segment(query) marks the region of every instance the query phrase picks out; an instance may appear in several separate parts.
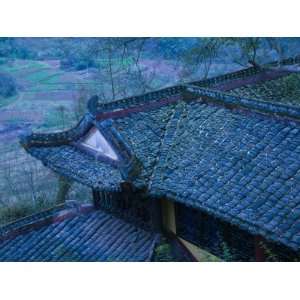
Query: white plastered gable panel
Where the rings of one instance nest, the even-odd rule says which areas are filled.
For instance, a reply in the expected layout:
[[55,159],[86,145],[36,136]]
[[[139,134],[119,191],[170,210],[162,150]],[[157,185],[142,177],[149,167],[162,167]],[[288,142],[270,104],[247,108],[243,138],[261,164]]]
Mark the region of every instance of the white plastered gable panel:
[[110,158],[110,159],[117,160],[118,158],[117,154],[115,152],[111,146],[105,138],[100,132],[97,128],[93,127],[87,134],[83,139],[81,143],[84,146],[97,152],[98,153]]

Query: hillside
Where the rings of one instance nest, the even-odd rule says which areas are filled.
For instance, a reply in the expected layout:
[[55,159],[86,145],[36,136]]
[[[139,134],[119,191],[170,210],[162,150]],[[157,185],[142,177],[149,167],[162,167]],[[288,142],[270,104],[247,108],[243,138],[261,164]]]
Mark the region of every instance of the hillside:
[[[98,74],[94,69],[79,71],[64,71],[60,69],[60,62],[56,60],[29,60],[18,59],[6,61],[0,65],[0,72],[13,79],[18,86],[18,94],[4,99],[0,104],[0,204],[1,208],[0,217],[0,224],[8,221],[54,205],[57,191],[57,179],[54,174],[24,152],[18,142],[18,136],[28,130],[49,131],[66,129],[74,125],[84,113],[87,99],[94,94],[99,94],[103,96],[103,102],[112,100],[109,95],[110,85],[104,74]],[[155,68],[165,70],[156,74],[152,83],[154,87],[161,87],[175,82],[177,78],[173,64],[167,61],[156,62],[151,60],[144,60],[143,67],[149,69],[149,75]],[[69,198],[88,201],[84,188],[78,185],[74,185]],[[128,78],[128,85],[125,81],[127,96],[139,92],[139,87],[135,78]],[[121,93],[118,97],[122,97]]]

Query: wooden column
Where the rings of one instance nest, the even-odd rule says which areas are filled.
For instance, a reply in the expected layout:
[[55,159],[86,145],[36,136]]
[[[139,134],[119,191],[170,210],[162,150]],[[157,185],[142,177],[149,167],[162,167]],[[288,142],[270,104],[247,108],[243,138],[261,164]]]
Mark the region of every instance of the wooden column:
[[161,211],[162,225],[164,230],[168,232],[173,232],[171,233],[176,234],[176,224],[175,207],[174,203],[164,198],[162,199],[161,200]]
[[263,242],[263,239],[259,236],[255,236],[255,253],[256,261],[259,262],[264,262],[265,260],[265,252],[262,246],[261,247],[261,242]]
[[66,179],[65,177],[59,176],[58,181],[58,185],[59,187],[56,198],[56,204],[63,204],[66,200],[67,195],[71,187],[72,183],[72,182]]
[[101,202],[100,192],[98,191],[93,189],[92,191],[93,195],[93,202],[95,209],[99,209],[100,207],[100,200]]

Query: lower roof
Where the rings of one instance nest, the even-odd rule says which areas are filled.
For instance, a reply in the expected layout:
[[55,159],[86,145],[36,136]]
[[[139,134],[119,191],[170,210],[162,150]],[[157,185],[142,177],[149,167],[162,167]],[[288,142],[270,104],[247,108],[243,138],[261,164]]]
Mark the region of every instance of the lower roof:
[[158,235],[152,232],[145,231],[135,226],[102,211],[96,211],[91,209],[91,207],[78,207],[74,208],[64,208],[51,210],[47,212],[28,217],[4,227],[0,228],[0,261],[149,261],[152,257],[155,245],[158,239]]

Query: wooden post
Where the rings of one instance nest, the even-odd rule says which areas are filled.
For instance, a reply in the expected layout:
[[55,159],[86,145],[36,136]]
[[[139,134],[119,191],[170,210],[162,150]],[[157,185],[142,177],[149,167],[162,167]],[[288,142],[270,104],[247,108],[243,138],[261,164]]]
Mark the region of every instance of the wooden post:
[[171,232],[176,235],[176,222],[175,207],[174,203],[169,200],[162,198],[161,201],[161,211],[162,225],[164,230],[168,232]]
[[99,209],[100,207],[100,200],[101,202],[100,192],[96,190],[93,189],[92,191],[93,195],[93,201],[94,207],[95,209]]
[[72,185],[72,182],[61,176],[60,176],[58,180],[58,183],[59,187],[58,192],[56,198],[56,204],[61,204],[65,202],[67,195]]
[[261,237],[259,236],[255,236],[255,253],[256,261],[259,262],[264,262],[265,260],[265,252],[262,246],[261,247],[261,242],[263,241]]

